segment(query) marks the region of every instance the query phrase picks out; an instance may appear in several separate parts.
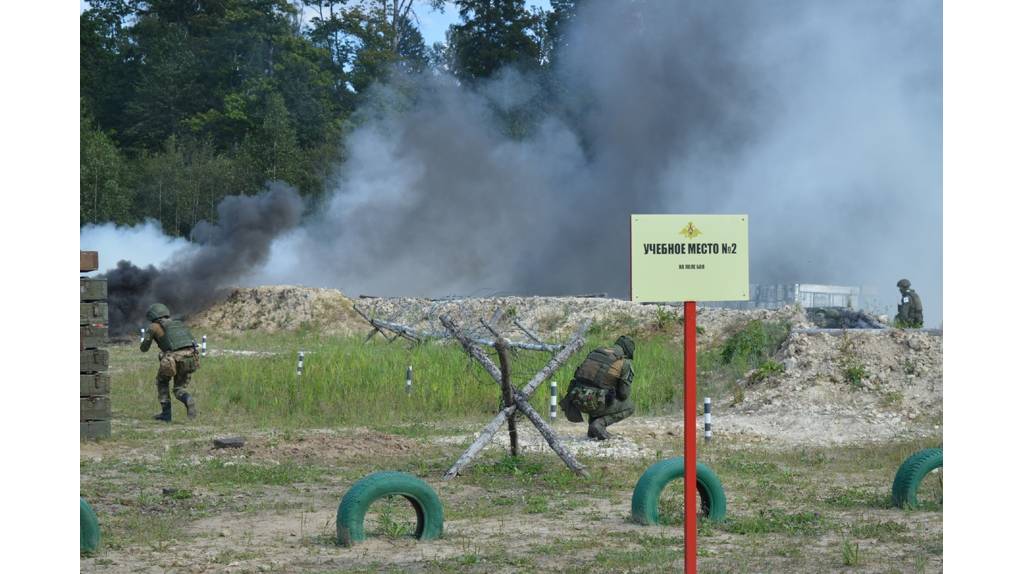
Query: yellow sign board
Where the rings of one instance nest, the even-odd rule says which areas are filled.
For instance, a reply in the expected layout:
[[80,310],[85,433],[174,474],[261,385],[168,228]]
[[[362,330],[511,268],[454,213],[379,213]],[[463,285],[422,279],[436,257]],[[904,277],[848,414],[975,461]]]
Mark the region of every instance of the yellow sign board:
[[634,302],[710,301],[749,300],[748,216],[742,215],[635,214],[631,216],[631,297]]

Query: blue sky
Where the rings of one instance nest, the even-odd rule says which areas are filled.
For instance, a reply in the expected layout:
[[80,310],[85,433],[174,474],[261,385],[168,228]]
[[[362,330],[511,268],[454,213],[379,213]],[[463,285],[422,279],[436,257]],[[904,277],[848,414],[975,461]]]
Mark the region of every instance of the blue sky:
[[[420,0],[414,8],[417,12],[420,29],[427,46],[444,41],[446,32],[449,26],[459,20],[457,9],[450,3],[445,7],[444,12],[432,10],[427,3]],[[526,5],[539,7],[550,11],[550,0],[528,0]],[[87,10],[89,2],[80,0],[80,11]],[[315,10],[307,8],[306,22],[315,14]]]

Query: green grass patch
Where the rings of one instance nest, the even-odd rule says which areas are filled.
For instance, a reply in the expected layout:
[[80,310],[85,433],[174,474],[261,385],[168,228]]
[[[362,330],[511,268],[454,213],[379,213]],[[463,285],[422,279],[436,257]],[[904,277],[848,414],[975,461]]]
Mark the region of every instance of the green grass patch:
[[867,487],[845,487],[832,489],[824,499],[825,503],[832,507],[841,509],[864,508],[888,508],[891,504],[891,496],[889,492]]
[[655,547],[653,548],[625,549],[606,549],[599,552],[596,556],[594,562],[598,565],[613,569],[622,569],[617,571],[632,571],[637,567],[653,565],[667,566],[682,560],[682,556],[677,548]]
[[788,322],[769,322],[758,320],[752,320],[739,331],[729,337],[721,351],[721,358],[724,363],[731,364],[742,363],[748,368],[756,368],[774,355],[789,334],[791,326]]
[[278,486],[315,481],[323,475],[323,470],[312,466],[302,465],[289,461],[274,465],[260,465],[248,463],[234,463],[217,459],[212,459],[194,468],[194,481],[201,484],[254,485],[274,485]]
[[370,536],[378,536],[390,539],[398,539],[414,536],[417,522],[415,511],[410,503],[404,498],[400,496],[385,496],[372,504],[368,510],[364,527],[366,533]]
[[843,540],[841,548],[841,552],[842,562],[844,566],[858,566],[861,562],[861,557],[859,544],[845,540]]
[[826,521],[816,512],[802,512],[788,513],[773,509],[768,509],[751,516],[741,516],[728,518],[722,523],[721,528],[729,533],[748,535],[777,533],[791,535],[818,535],[828,527]]
[[868,375],[866,368],[863,364],[855,361],[848,361],[844,367],[842,372],[845,381],[855,388],[862,388],[864,385],[864,381]]
[[[211,337],[211,348],[218,352],[202,359],[201,369],[193,375],[189,389],[198,402],[201,422],[227,429],[256,426],[277,428],[330,427],[357,425],[381,427],[406,437],[435,433],[431,421],[475,421],[491,417],[500,406],[500,389],[480,366],[471,361],[459,346],[432,343],[410,346],[404,342],[387,343],[377,338],[364,345],[362,337],[322,336],[301,332],[272,334],[253,333],[251,337]],[[638,340],[634,361],[633,395],[638,415],[657,414],[681,405],[682,350],[669,333],[656,333]],[[142,354],[132,345],[111,346],[112,393],[119,397],[114,416],[143,421],[163,431],[169,426],[149,421],[158,406],[154,398],[153,380],[157,364],[155,353]],[[612,330],[613,323],[591,331],[584,346],[551,376],[563,397],[574,372],[591,348],[612,343],[622,330]],[[512,381],[520,387],[548,362],[550,354],[522,351],[512,358]],[[186,428],[189,423],[180,404],[174,402],[171,429]],[[547,411],[548,389],[546,383],[530,401],[539,412]],[[297,351],[305,351],[303,375],[296,375]],[[411,364],[414,375],[411,392],[406,393],[405,374]],[[133,430],[139,440],[150,440],[160,434]],[[231,354],[227,350],[250,353]]]

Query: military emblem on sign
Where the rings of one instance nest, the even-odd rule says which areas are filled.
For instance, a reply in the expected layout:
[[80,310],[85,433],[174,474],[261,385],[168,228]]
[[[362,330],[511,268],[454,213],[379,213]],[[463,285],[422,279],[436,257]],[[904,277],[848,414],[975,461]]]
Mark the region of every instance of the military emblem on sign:
[[694,226],[693,222],[689,222],[687,226],[680,231],[680,235],[683,235],[690,239],[691,239],[701,234],[701,231]]

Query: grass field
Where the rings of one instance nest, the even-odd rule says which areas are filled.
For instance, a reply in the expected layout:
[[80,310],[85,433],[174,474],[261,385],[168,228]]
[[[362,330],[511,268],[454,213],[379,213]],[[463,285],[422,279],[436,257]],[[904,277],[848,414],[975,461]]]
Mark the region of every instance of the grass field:
[[[389,344],[378,338],[364,345],[362,338],[322,336],[310,331],[284,335],[210,336],[208,343],[211,354],[202,361],[201,371],[194,377],[205,420],[227,425],[242,423],[288,428],[389,423],[401,424],[425,421],[474,419],[494,412],[499,400],[495,384],[457,345],[437,344],[410,346],[402,342]],[[647,333],[637,346],[634,361],[635,372],[644,373],[633,382],[637,414],[662,414],[681,406],[682,351],[669,330]],[[697,363],[701,366],[698,393],[716,399],[732,396],[735,379],[763,359],[779,341],[752,337],[743,332],[722,346],[702,351]],[[143,355],[135,345],[118,345],[110,348],[116,375],[118,416],[143,420],[155,412],[155,351]],[[574,370],[592,346],[612,344],[618,332],[599,328],[588,333],[587,344],[552,377],[564,394]],[[549,354],[521,350],[513,360],[512,380],[520,387],[548,362]],[[547,384],[536,392],[532,402],[539,412],[545,412],[549,394]],[[411,364],[415,376],[411,394],[405,391],[406,370]],[[304,352],[304,372],[296,376],[298,351]]]
[[[682,570],[682,486],[673,482],[661,498],[662,526],[639,526],[629,521],[631,491],[643,469],[664,457],[681,454],[681,424],[676,413],[682,354],[667,331],[646,334],[636,350],[638,415],[610,428],[618,440],[646,448],[640,458],[581,455],[592,478],[575,478],[550,451],[510,458],[499,447],[490,448],[455,481],[439,479],[497,407],[497,388],[457,347],[431,346],[413,348],[310,334],[209,338],[214,351],[193,379],[201,414],[197,421],[186,421],[179,403],[170,426],[147,419],[157,409],[152,378],[157,360],[131,346],[112,347],[114,438],[81,446],[81,492],[99,514],[103,535],[100,552],[82,559],[83,572],[678,572]],[[721,523],[701,522],[699,537],[701,573],[782,572],[937,572],[942,570],[942,471],[926,478],[920,492],[921,510],[892,509],[888,502],[893,475],[904,458],[915,450],[940,443],[942,438],[836,448],[776,448],[722,431],[711,445],[700,447],[700,459],[720,475],[728,497],[728,517]],[[378,500],[368,517],[369,540],[351,548],[335,546],[335,512],[342,495],[358,478],[382,469],[404,471],[423,478],[437,490],[445,506],[445,536],[438,541],[418,542],[409,537],[416,517],[402,498]],[[740,360],[726,363],[720,347],[702,353],[702,394],[728,399],[736,376],[767,358],[739,349]],[[547,357],[522,351],[515,360],[515,378],[524,382]],[[230,434],[247,437],[244,449],[211,449],[211,438]],[[586,427],[560,421],[554,426],[561,436],[583,435]],[[405,367],[412,362],[416,379],[412,396],[404,392]],[[741,337],[764,343],[770,330],[754,326]],[[614,333],[595,332],[584,348],[614,340]],[[305,374],[295,377],[297,350],[306,351]],[[572,373],[566,367],[555,376],[563,393]],[[546,413],[547,388],[541,387],[534,405]],[[225,350],[261,352],[266,355],[225,354]]]

